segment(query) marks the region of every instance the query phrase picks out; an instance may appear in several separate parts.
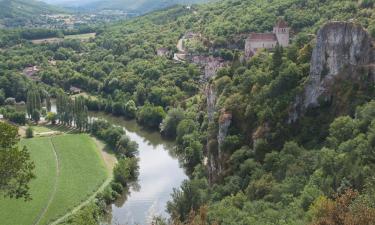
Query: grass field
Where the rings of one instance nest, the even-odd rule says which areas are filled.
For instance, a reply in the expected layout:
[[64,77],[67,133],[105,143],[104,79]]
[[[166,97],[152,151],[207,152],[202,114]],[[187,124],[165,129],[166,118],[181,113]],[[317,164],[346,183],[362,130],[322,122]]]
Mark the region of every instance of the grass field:
[[74,39],[83,40],[87,40],[91,38],[95,38],[96,37],[96,33],[86,33],[86,34],[70,35],[65,36],[64,39]]
[[21,141],[21,145],[26,145],[30,151],[33,159],[36,165],[36,171],[37,178],[31,182],[31,192],[33,200],[25,203],[23,200],[18,200],[0,199],[0,225],[16,225],[47,224],[71,211],[76,206],[84,201],[98,189],[109,176],[109,172],[94,141],[87,135],[79,134],[73,135],[63,135],[52,137],[27,139]]
[[74,40],[87,41],[91,39],[89,38],[94,38],[96,37],[96,33],[86,33],[86,34],[68,35],[67,35],[62,38],[52,38],[38,39],[32,40],[30,41],[34,44],[53,43],[59,43],[65,40]]
[[32,126],[31,128],[33,129],[34,133],[40,133],[50,132],[54,131],[44,126]]

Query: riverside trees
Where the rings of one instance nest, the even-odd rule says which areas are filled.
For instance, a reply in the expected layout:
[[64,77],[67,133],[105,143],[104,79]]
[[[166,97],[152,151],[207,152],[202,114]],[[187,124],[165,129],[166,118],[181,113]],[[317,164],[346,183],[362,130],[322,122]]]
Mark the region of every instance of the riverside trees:
[[73,100],[69,96],[62,92],[61,92],[57,94],[56,104],[57,110],[57,116],[59,120],[63,125],[70,126],[75,125],[79,130],[84,131],[88,129],[88,110],[83,97],[78,97]]
[[27,111],[28,115],[34,122],[38,123],[40,119],[40,113],[42,108],[41,103],[41,97],[38,89],[34,87],[33,87],[28,91],[27,96]]

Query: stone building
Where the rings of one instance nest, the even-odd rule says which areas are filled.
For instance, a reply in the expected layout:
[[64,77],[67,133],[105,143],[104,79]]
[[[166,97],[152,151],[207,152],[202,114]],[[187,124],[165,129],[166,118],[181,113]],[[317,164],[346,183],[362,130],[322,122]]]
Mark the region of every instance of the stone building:
[[254,55],[259,49],[271,49],[275,48],[278,44],[283,47],[288,47],[289,45],[289,35],[290,29],[285,21],[281,19],[279,19],[275,25],[272,33],[251,33],[247,39],[246,38],[245,47],[245,53],[246,57],[250,57]]

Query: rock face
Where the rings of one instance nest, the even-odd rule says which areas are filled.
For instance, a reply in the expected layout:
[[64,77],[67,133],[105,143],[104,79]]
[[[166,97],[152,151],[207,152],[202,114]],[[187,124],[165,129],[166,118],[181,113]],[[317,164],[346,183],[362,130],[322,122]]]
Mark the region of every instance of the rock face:
[[192,62],[201,66],[204,68],[204,75],[203,79],[206,80],[208,80],[216,75],[216,72],[221,68],[225,67],[227,64],[227,62],[221,58],[220,57],[206,56],[193,56],[191,59]]
[[375,58],[372,40],[370,36],[365,29],[359,25],[347,22],[330,22],[323,26],[318,33],[316,46],[313,51],[310,69],[310,76],[305,89],[303,104],[303,108],[315,107],[319,106],[320,99],[324,100],[328,100],[331,94],[330,89],[336,78],[340,76],[344,70],[349,71],[352,75],[350,76],[356,76],[359,67],[372,67]]
[[223,156],[222,150],[222,146],[223,148],[224,141],[227,136],[228,132],[228,130],[232,122],[232,114],[223,110],[222,111],[219,120],[219,130],[217,138],[218,142],[218,159],[220,163],[219,164],[219,174],[222,170],[221,164],[222,162],[222,154]]

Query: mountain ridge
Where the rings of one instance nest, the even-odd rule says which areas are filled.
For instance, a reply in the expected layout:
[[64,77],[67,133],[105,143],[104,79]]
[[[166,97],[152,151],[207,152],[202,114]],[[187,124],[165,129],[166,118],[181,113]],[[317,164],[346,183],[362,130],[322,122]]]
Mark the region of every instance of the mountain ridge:
[[171,0],[173,1],[161,0],[156,1],[150,0],[142,0],[138,1],[126,0],[86,0],[78,2],[70,0],[60,0],[56,1],[48,0],[43,0],[50,4],[67,7],[67,8],[76,9],[79,11],[89,11],[112,10],[121,10],[129,12],[141,13],[142,14],[156,10],[172,6],[173,5],[182,4],[186,5],[190,4],[203,3],[211,2],[211,0]]

